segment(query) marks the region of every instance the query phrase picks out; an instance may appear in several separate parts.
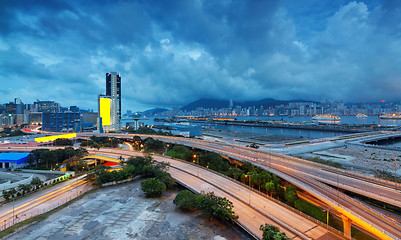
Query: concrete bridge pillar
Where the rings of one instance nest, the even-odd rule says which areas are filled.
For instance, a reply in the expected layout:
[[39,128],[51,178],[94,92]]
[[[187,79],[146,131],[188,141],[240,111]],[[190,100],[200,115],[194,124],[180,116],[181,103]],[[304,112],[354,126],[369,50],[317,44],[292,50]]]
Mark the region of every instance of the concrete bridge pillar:
[[345,216],[342,216],[343,224],[343,226],[344,234],[347,239],[351,239],[351,230],[352,220]]

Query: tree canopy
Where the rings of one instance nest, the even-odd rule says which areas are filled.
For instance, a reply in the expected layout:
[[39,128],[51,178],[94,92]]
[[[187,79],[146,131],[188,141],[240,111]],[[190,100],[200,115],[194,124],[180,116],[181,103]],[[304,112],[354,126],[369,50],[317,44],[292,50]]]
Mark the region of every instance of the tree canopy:
[[178,193],[173,201],[174,204],[180,208],[184,210],[189,211],[196,209],[196,194],[195,194],[188,190],[183,190]]
[[285,233],[281,232],[280,231],[278,227],[273,225],[270,225],[266,223],[266,224],[260,226],[260,230],[263,232],[262,239],[263,240],[289,240],[291,239],[287,237]]
[[162,182],[155,178],[150,178],[145,180],[141,183],[141,187],[142,191],[144,191],[146,197],[159,197],[164,193],[166,189],[166,185]]
[[197,196],[197,208],[202,211],[203,214],[210,217],[215,217],[222,220],[231,222],[236,220],[238,217],[233,210],[233,206],[232,202],[225,198],[215,196],[213,192],[210,192],[204,195],[202,194]]

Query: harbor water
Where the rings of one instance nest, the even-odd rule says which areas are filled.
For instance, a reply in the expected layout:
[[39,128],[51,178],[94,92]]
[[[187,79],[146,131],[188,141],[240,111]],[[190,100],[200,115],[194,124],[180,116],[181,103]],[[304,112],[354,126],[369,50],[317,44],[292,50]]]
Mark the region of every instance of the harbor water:
[[[255,127],[249,126],[228,125],[204,122],[206,123],[192,123],[190,124],[216,129],[246,132],[264,134],[269,135],[290,136],[294,137],[314,139],[338,136],[346,134],[342,132],[329,131],[307,130],[284,128]],[[340,116],[341,120],[335,123],[338,124],[354,124],[377,125],[380,121],[380,125],[393,126],[401,126],[401,120],[379,119],[378,116],[369,116],[366,118],[357,118],[354,116]],[[308,123],[312,122],[312,118],[307,116],[282,116],[284,117],[277,116],[273,117],[261,116],[256,118],[255,116],[242,116],[238,117],[234,117],[238,120],[281,121],[285,122]],[[142,118],[138,121],[145,125],[162,125],[165,123],[154,121],[153,117],[144,119]],[[126,122],[130,122],[133,120],[124,120],[123,125],[124,127]]]

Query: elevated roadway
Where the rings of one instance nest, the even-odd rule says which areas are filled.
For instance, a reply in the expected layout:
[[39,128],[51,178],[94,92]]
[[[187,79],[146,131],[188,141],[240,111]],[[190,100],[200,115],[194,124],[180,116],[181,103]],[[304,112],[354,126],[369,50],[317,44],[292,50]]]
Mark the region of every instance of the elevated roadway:
[[[321,183],[323,182],[371,197],[391,204],[397,206],[401,206],[401,193],[395,189],[395,185],[377,180],[380,184],[361,176],[332,168],[328,171],[326,166],[278,154],[273,154],[258,150],[220,143],[203,141],[202,140],[159,136],[150,136],[160,140],[215,152],[240,161],[248,161],[270,171],[289,182],[302,189],[329,205],[342,214],[345,234],[350,236],[351,223],[355,224],[375,235],[381,239],[401,239],[401,228],[399,223],[391,219],[372,209],[366,204],[349,197],[336,190]],[[110,134],[109,136],[124,137],[129,137],[131,136],[123,135]]]
[[19,222],[50,210],[74,198],[88,189],[87,181],[83,180],[86,175],[67,181],[29,195],[23,198],[8,203],[1,206],[0,211],[0,230],[3,230]]
[[[159,156],[154,156],[154,160],[168,162],[173,166],[169,170],[173,177],[180,182],[197,192],[208,192],[213,191],[216,195],[230,199],[234,204],[235,211],[240,216],[239,223],[247,229],[254,235],[261,238],[260,225],[265,223],[277,225],[292,239],[319,239],[323,238],[332,240],[345,239],[341,234],[336,231],[327,231],[325,226],[309,217],[298,214],[292,210],[265,196],[263,196],[254,191],[250,190],[248,186],[237,183],[230,179],[212,172],[207,169],[181,161]],[[77,182],[72,185],[65,186],[53,192],[43,194],[43,196],[28,200],[24,202],[16,204],[15,214],[19,216],[28,214],[33,211],[39,211],[32,209],[59,195],[69,191],[76,185],[82,184]],[[88,158],[110,160],[117,160],[121,156],[126,157],[142,155],[140,152],[134,152],[117,149],[106,149],[94,150],[88,149],[89,153]],[[10,210],[10,205],[6,208],[3,208],[4,212],[0,211],[0,217],[7,218],[7,224],[11,225]],[[22,148],[10,149],[14,151],[30,151],[36,148]],[[50,149],[56,149],[59,147],[53,147]]]
[[119,155],[118,157],[114,157],[106,156],[99,154],[90,154],[88,155],[84,155],[86,156],[82,157],[83,160],[88,159],[95,159],[110,162],[121,164],[123,163],[122,159],[119,158]]
[[[353,192],[358,191],[381,201],[390,202],[395,206],[399,206],[400,194],[391,184],[377,180],[378,184],[373,180],[367,181],[368,178],[351,173],[339,171],[336,169],[302,160],[278,154],[273,154],[258,150],[220,143],[189,139],[159,136],[150,136],[168,142],[175,143],[210,151],[241,161],[248,161],[260,166],[270,171],[298,187],[306,191],[326,204],[331,206],[343,215],[344,228],[346,235],[350,238],[350,231],[351,223],[355,224],[375,235],[381,239],[400,239],[401,233],[400,224],[385,216],[371,209],[365,204],[349,197],[320,182],[324,182],[346,189],[351,186]],[[102,134],[105,136],[110,136],[132,138],[133,135],[119,134]]]
[[[345,239],[345,237],[337,231],[331,231],[327,232],[326,225],[321,224],[309,217],[297,213],[292,209],[267,196],[263,196],[255,191],[250,190],[248,186],[237,182],[220,174],[214,172],[208,169],[186,162],[162,156],[154,155],[153,157],[156,161],[169,163],[170,166],[168,170],[172,177],[186,186],[196,192],[213,192],[218,196],[225,197],[233,203],[235,212],[239,217],[238,222],[254,235],[261,239],[262,233],[259,229],[260,225],[265,223],[278,225],[283,232],[292,239]],[[99,152],[103,155],[117,156],[121,155],[125,157],[138,156],[144,155],[139,152],[131,152],[114,149],[101,149],[98,151],[88,151],[94,155]]]

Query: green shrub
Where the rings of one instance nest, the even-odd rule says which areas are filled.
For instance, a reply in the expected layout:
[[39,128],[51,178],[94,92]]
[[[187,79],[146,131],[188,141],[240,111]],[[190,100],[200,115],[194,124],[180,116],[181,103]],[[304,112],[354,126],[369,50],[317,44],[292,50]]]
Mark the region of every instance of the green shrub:
[[145,192],[145,196],[148,197],[160,197],[166,190],[166,185],[162,182],[158,180],[155,178],[151,178],[144,180],[141,184],[141,190]]
[[191,211],[195,209],[196,209],[196,194],[193,193],[188,190],[183,190],[178,193],[173,201],[174,204],[180,208],[187,211]]
[[263,233],[262,238],[262,240],[289,240],[291,239],[287,237],[285,233],[281,232],[280,231],[278,227],[273,225],[268,225],[270,224],[265,223],[265,225],[261,225],[260,228],[260,229]]
[[211,192],[204,195],[198,195],[196,199],[197,207],[200,211],[201,210],[204,215],[211,217],[215,217],[224,221],[228,221],[231,222],[235,221],[238,217],[233,210],[233,204],[228,199],[220,197],[215,196],[213,192]]

